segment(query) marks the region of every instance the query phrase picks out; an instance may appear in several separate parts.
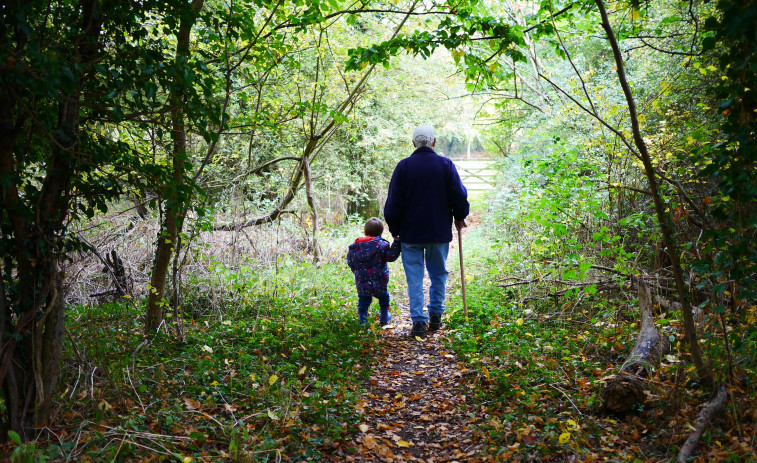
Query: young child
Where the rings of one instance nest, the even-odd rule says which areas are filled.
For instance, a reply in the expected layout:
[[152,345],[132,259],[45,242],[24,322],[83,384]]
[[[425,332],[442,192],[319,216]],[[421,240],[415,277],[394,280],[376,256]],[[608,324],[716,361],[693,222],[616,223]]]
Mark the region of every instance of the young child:
[[395,240],[391,246],[381,236],[384,226],[378,218],[369,218],[364,225],[364,232],[365,236],[357,239],[349,247],[347,258],[348,265],[355,275],[355,280],[358,293],[358,312],[360,325],[364,326],[368,320],[368,310],[372,302],[373,297],[377,297],[380,307],[380,322],[382,326],[388,324],[392,318],[389,312],[390,298],[387,288],[389,273],[387,262],[394,262],[399,256],[401,249],[399,240]]

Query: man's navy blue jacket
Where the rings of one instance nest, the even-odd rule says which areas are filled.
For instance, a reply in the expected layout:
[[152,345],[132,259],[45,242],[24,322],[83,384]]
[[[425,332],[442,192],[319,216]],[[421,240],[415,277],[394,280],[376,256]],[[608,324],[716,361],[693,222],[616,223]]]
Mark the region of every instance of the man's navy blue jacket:
[[384,216],[392,236],[398,236],[401,242],[410,244],[431,243],[444,243],[452,241],[452,233],[451,228],[453,220],[464,220],[469,212],[469,204],[467,200],[467,192],[454,165],[450,159],[437,155],[433,149],[428,147],[422,147],[415,150],[411,156],[400,161],[394,170],[384,210]]

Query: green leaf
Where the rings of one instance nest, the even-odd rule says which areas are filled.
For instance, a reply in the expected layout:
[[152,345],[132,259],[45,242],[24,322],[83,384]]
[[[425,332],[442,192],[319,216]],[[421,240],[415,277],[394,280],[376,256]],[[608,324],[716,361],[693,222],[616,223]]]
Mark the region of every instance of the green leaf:
[[18,445],[22,445],[22,441],[19,434],[12,430],[8,430],[8,435],[11,440],[12,441]]

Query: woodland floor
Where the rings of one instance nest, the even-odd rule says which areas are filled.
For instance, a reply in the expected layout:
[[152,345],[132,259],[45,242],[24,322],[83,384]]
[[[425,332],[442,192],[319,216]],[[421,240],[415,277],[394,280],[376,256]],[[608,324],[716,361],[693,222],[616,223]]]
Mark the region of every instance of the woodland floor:
[[[524,373],[521,377],[499,378],[501,394],[491,390],[494,382],[486,366],[486,356],[479,364],[476,354],[459,357],[453,348],[458,340],[452,338],[462,319],[459,306],[449,326],[420,338],[409,336],[411,324],[404,286],[392,296],[395,315],[392,323],[381,329],[377,350],[370,353],[373,369],[355,409],[363,416],[357,435],[345,446],[351,452],[327,457],[332,461],[366,462],[371,461],[404,462],[585,461],[662,461],[675,457],[675,442],[681,442],[689,433],[697,411],[706,398],[706,391],[678,396],[679,375],[657,374],[657,385],[649,395],[648,409],[619,416],[605,413],[592,398],[598,394],[598,377],[612,375],[620,362],[629,348],[614,341],[617,356],[590,355],[595,346],[579,350],[563,351],[563,365],[553,364],[565,375],[570,371],[568,357],[583,359],[589,367],[592,356],[595,361],[587,378],[576,377],[568,381],[545,382],[536,369],[529,374],[529,365],[544,366],[552,357],[546,350],[531,357],[510,356],[510,366],[500,365],[498,369],[517,369]],[[752,461],[754,439],[734,425],[729,449],[717,439],[701,443],[695,461]],[[532,343],[549,342],[553,321],[543,317],[532,321],[532,327],[539,338]],[[456,262],[449,262],[448,299],[459,278]],[[582,338],[582,334],[563,333],[562,349]],[[451,245],[450,256],[457,255],[457,238]],[[491,320],[491,326],[509,323],[504,320]],[[474,294],[472,303],[474,312],[479,301]],[[553,348],[561,349],[559,334]],[[483,342],[482,336],[464,334]],[[471,230],[480,225],[474,217]],[[611,333],[604,333],[605,340],[612,340]],[[748,422],[751,415],[748,411],[744,416]],[[425,285],[427,301],[429,281]],[[734,451],[743,455],[735,459]]]
[[[482,462],[532,461],[567,462],[614,461],[643,462],[671,461],[687,438],[701,406],[709,400],[709,390],[696,384],[680,345],[684,342],[676,319],[660,317],[658,325],[679,347],[650,378],[646,404],[624,415],[607,414],[598,399],[606,378],[616,373],[636,340],[635,309],[626,296],[593,298],[584,305],[559,304],[540,306],[539,310],[518,306],[500,286],[499,262],[490,258],[491,245],[474,219],[464,235],[469,316],[464,318],[460,300],[457,238],[451,245],[444,328],[421,338],[409,337],[410,322],[401,265],[393,263],[390,284],[394,316],[391,326],[379,327],[376,303],[371,309],[376,321],[367,329],[358,328],[352,277],[341,258],[314,271],[311,265],[298,262],[282,267],[277,279],[245,272],[220,274],[230,280],[211,285],[244,283],[238,299],[217,312],[209,309],[203,290],[191,300],[183,338],[168,330],[148,342],[142,333],[141,306],[122,302],[70,308],[67,316],[70,336],[55,417],[36,439],[23,445],[0,444],[0,461],[85,461],[276,462],[282,461],[379,462]],[[728,408],[704,436],[693,461],[756,461],[757,410],[751,370],[737,364]]]

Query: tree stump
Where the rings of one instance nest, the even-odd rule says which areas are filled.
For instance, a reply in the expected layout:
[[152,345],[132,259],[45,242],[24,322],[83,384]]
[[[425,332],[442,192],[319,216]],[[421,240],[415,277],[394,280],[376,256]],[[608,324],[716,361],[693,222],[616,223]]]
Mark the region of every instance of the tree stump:
[[638,296],[641,321],[641,326],[637,340],[628,358],[620,369],[618,374],[608,379],[601,396],[605,409],[612,412],[619,413],[625,412],[642,403],[646,400],[646,378],[660,365],[661,357],[668,347],[668,343],[661,336],[655,325],[652,316],[652,297],[648,286],[640,280],[638,286]]

